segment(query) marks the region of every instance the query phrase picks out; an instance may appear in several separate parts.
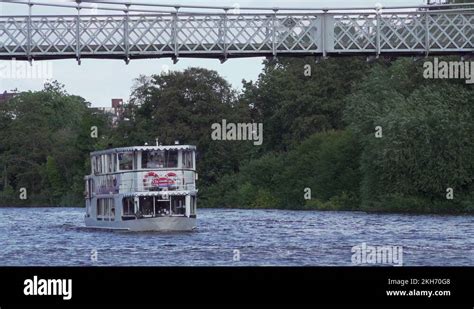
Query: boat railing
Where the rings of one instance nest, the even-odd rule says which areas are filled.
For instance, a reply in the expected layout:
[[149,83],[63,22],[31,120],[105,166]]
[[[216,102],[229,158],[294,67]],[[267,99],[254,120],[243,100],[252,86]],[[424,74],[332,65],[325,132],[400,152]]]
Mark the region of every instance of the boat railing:
[[196,190],[196,185],[193,183],[181,183],[182,181],[178,179],[173,183],[165,183],[149,184],[139,180],[132,179],[130,180],[122,180],[120,184],[119,191],[120,193],[131,192],[137,192],[160,191],[192,191]]

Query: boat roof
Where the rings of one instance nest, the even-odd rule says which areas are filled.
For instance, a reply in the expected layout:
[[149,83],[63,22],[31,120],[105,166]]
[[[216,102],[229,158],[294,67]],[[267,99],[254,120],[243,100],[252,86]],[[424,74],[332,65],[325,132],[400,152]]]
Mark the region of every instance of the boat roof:
[[90,154],[91,156],[98,155],[117,153],[127,152],[144,151],[153,151],[176,150],[196,150],[196,146],[190,145],[164,145],[160,146],[136,146],[116,148],[98,151],[92,152]]

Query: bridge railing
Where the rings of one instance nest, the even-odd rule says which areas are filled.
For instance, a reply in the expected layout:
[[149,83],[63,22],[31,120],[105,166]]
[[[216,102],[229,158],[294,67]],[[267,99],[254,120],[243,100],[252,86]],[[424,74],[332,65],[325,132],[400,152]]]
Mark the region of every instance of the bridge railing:
[[168,14],[74,15],[55,16],[51,15],[0,16],[0,59],[11,59],[92,58],[121,58],[198,57],[218,58],[289,55],[367,54],[468,53],[474,51],[474,9],[448,11],[426,11],[373,12],[356,13],[352,12],[294,13],[197,14],[175,13]]

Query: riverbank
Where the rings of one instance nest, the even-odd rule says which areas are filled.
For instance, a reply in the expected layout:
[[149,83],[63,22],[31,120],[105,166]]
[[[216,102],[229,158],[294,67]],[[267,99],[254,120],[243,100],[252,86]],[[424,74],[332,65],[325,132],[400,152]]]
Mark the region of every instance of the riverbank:
[[470,209],[464,210],[453,209],[433,210],[428,207],[423,208],[419,209],[408,209],[408,210],[404,207],[399,207],[375,209],[364,209],[344,208],[336,206],[327,203],[323,203],[319,206],[307,207],[298,207],[289,209],[281,208],[264,208],[266,209],[258,208],[260,209],[241,207],[226,208],[214,207],[201,207],[197,209],[207,209],[250,210],[277,210],[298,211],[303,212],[310,211],[333,212],[359,212],[371,214],[396,214],[403,215],[401,214],[414,215],[429,215],[470,216],[474,216],[474,211]]
[[[238,206],[230,207],[225,207],[222,209],[243,209],[250,210],[252,209],[259,210],[263,209],[268,210],[284,210],[307,211],[342,211],[340,212],[354,211],[378,214],[402,214],[425,215],[474,215],[474,206],[472,201],[454,202],[456,201],[437,201],[429,202],[424,199],[418,198],[396,198],[388,199],[384,202],[377,202],[367,205],[350,204],[346,201],[341,202],[341,198],[335,198],[325,202],[316,199],[307,201],[305,205],[292,205],[291,207],[279,208],[270,207],[262,208],[255,208]],[[199,208],[212,209],[219,209],[219,206],[214,207],[210,206],[202,206]]]

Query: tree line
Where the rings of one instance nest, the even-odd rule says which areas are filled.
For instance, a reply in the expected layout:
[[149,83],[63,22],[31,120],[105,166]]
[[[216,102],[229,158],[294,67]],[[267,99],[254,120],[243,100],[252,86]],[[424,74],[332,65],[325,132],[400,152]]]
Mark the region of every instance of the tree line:
[[[82,205],[83,176],[89,173],[89,152],[97,149],[152,143],[158,136],[161,142],[171,144],[176,140],[197,146],[200,207],[259,208],[385,211],[445,213],[474,212],[473,186],[474,150],[473,87],[460,80],[436,80],[423,78],[423,62],[410,59],[380,59],[371,63],[360,57],[332,58],[318,62],[315,58],[281,58],[264,61],[264,68],[256,81],[242,81],[242,91],[237,91],[216,72],[201,68],[193,68],[137,78],[122,120],[114,127],[106,115],[94,112],[83,98],[66,93],[59,83],[48,83],[43,91],[22,93],[0,107],[0,162],[1,166],[0,205]],[[236,123],[263,123],[263,145],[257,146],[250,141],[216,141],[211,139],[211,125],[223,121]],[[25,187],[30,193],[28,200],[18,200],[18,189]],[[98,127],[99,139],[93,139],[90,135],[91,126]]]

